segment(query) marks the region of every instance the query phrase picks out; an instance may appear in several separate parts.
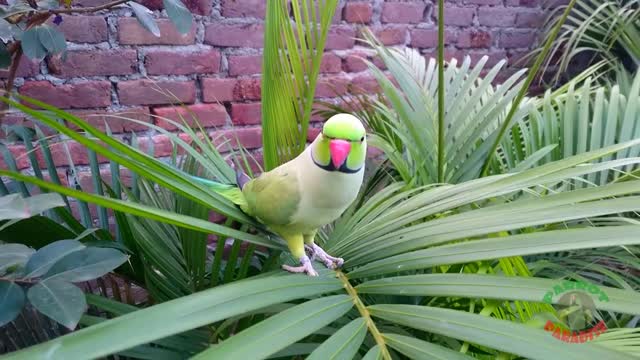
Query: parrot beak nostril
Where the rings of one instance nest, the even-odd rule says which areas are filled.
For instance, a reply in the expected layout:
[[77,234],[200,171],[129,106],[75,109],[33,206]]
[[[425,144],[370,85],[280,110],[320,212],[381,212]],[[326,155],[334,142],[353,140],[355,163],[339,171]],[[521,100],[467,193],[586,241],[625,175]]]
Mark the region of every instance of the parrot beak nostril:
[[329,145],[331,157],[331,161],[336,169],[340,168],[347,158],[349,154],[351,147],[351,143],[344,140],[334,139],[330,141]]

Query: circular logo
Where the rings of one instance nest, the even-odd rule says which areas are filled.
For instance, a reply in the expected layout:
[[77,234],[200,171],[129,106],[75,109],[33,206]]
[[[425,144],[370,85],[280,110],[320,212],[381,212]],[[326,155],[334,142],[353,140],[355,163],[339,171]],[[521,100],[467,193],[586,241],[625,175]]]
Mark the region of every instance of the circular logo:
[[557,306],[558,314],[560,318],[571,331],[580,331],[594,326],[597,322],[595,316],[597,310],[594,302],[591,296],[581,291],[571,291],[563,294],[557,301]]

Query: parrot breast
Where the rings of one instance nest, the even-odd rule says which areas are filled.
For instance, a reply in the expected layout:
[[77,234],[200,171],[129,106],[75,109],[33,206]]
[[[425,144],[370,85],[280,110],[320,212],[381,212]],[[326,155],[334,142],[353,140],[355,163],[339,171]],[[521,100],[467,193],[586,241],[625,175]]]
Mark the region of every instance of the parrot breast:
[[292,217],[290,225],[304,232],[311,231],[330,223],[340,217],[356,198],[362,184],[364,175],[364,165],[359,171],[352,173],[347,173],[336,171],[328,171],[316,165],[313,161],[310,146],[295,160],[298,179],[298,185],[301,196],[299,205]]

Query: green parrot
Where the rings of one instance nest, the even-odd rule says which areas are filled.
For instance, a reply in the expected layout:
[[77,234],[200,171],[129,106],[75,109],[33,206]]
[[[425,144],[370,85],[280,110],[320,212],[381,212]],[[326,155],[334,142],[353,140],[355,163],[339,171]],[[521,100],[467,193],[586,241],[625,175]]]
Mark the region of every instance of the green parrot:
[[[311,260],[316,258],[332,269],[340,267],[345,260],[329,255],[313,241],[319,228],[336,220],[356,198],[363,181],[366,153],[366,131],[360,120],[351,114],[337,114],[328,119],[323,125],[322,131],[308,147],[297,157],[251,180],[246,174],[237,171],[237,185],[223,184],[200,178],[196,179],[235,203],[247,214],[255,218],[285,240],[292,255],[299,260],[300,266],[283,265],[283,269],[296,273],[305,273],[311,276],[318,276],[312,265]],[[307,255],[305,249],[310,253],[311,259]]]

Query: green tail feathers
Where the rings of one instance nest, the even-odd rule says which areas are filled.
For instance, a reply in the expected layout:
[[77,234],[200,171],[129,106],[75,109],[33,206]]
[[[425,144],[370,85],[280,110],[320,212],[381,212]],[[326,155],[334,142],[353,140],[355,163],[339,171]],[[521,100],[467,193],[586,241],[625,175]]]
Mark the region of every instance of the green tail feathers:
[[239,206],[244,210],[248,205],[246,200],[242,191],[239,187],[235,185],[225,184],[202,178],[191,175],[194,180],[208,187],[215,192],[230,200],[235,204]]

